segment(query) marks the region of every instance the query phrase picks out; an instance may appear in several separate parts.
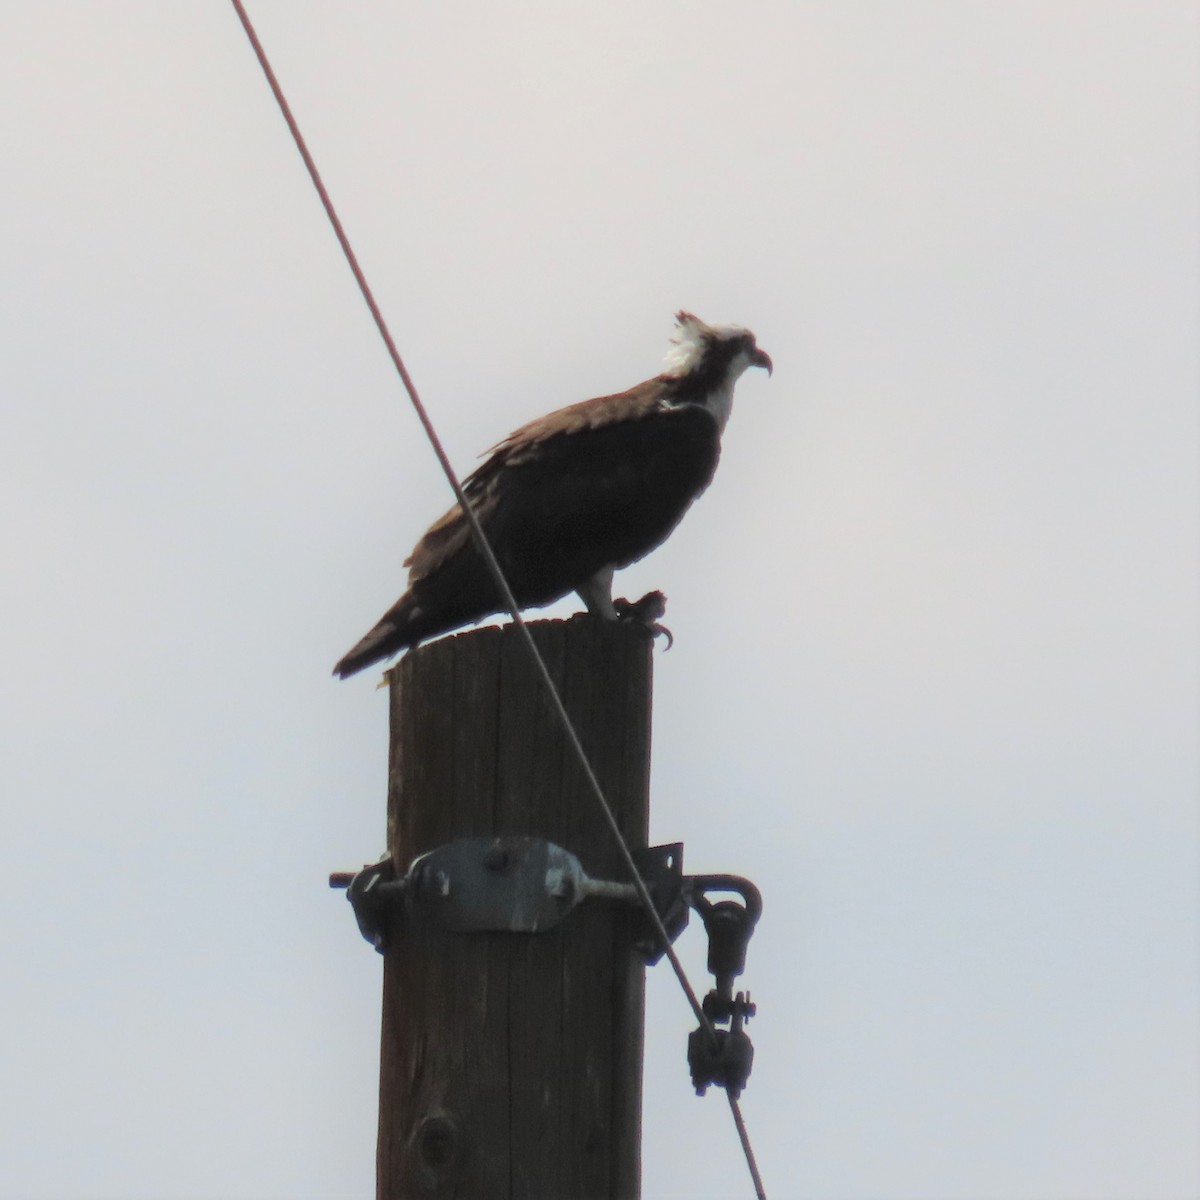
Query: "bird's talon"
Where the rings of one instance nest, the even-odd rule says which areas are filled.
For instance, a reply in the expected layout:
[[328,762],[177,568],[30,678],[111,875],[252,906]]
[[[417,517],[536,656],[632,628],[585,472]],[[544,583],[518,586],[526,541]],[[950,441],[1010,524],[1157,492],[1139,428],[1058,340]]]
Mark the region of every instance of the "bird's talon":
[[619,619],[638,623],[645,627],[654,638],[664,634],[668,640],[666,649],[670,649],[673,644],[673,636],[668,628],[660,623],[659,618],[665,615],[666,605],[666,597],[662,592],[657,590],[648,593],[636,601],[619,598],[613,599],[613,605]]

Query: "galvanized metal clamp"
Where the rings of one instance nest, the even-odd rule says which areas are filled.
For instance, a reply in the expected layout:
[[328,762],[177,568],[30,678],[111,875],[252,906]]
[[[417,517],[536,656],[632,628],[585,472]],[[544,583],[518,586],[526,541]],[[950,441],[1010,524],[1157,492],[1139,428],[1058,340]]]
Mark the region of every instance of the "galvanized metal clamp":
[[[455,932],[541,932],[558,924],[571,910],[587,899],[606,899],[635,904],[640,900],[634,884],[590,878],[575,855],[545,839],[513,836],[461,838],[416,857],[403,878],[397,878],[391,859],[385,859],[356,873],[341,872],[330,875],[330,887],[345,888],[363,937],[381,952],[386,950],[392,920],[404,912],[433,919],[442,927]],[[676,844],[633,851],[634,859],[673,940],[687,923],[687,908],[682,903],[682,845]],[[661,955],[648,920],[635,930],[635,945],[649,963]]]

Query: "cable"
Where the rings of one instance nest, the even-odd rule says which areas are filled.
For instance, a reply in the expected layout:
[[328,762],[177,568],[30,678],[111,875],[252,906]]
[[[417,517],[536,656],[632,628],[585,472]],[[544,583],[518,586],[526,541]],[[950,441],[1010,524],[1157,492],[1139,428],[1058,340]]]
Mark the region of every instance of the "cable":
[[[718,1033],[696,996],[647,887],[632,856],[544,660],[528,628],[510,586],[452,466],[396,346],[281,87],[241,0],[231,1],[310,176],[352,272],[427,437],[471,529],[474,540],[530,654],[556,714],[613,837],[635,888],[690,1006],[708,1037],[715,1042]],[[737,1100],[729,1095],[731,1107],[759,1200],[766,1200]]]
[[752,1179],[757,1200],[767,1200],[767,1198],[741,1110],[739,1100],[727,1089],[726,1094],[742,1148]]

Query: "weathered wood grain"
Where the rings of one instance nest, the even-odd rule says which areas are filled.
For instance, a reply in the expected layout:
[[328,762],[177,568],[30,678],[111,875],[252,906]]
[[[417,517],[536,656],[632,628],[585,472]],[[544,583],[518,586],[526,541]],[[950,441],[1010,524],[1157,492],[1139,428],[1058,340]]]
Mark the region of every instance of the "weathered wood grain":
[[[639,1192],[643,969],[630,944],[630,912],[612,904],[591,901],[575,909],[556,929],[536,934],[452,934],[413,919],[397,924],[385,959],[378,1156],[378,1200],[427,1198],[628,1200]],[[625,878],[613,840],[564,738],[515,628],[484,628],[421,646],[389,672],[392,704],[388,816],[389,850],[400,872],[419,854],[465,836],[530,835],[550,839],[577,855],[594,878]],[[646,844],[650,737],[651,644],[642,628],[583,617],[530,626],[630,845]]]

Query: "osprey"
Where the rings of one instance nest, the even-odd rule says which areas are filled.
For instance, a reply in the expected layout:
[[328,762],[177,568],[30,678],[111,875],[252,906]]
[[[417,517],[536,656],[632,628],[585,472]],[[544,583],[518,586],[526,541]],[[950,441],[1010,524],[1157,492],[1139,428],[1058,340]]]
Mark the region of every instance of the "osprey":
[[[647,602],[662,601],[657,592],[635,605],[611,598],[613,572],[640,559],[663,542],[712,479],[719,459],[721,435],[731,413],[734,384],[749,366],[772,370],[772,361],[748,330],[734,326],[712,326],[682,311],[662,373],[623,392],[575,403],[523,426],[495,446],[487,459],[462,485],[521,609],[544,606],[575,590],[592,614],[608,619],[646,618]],[[501,611],[505,607],[458,504],[429,528],[404,564],[410,568],[408,590],[338,663],[333,672],[343,679],[416,643]]]

